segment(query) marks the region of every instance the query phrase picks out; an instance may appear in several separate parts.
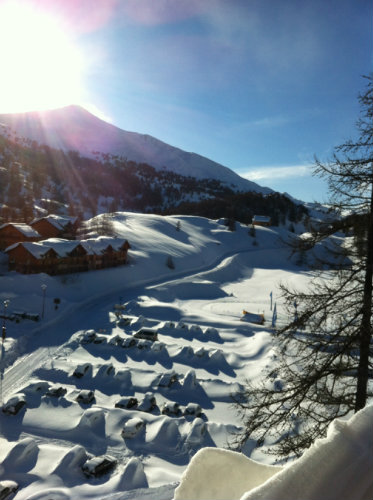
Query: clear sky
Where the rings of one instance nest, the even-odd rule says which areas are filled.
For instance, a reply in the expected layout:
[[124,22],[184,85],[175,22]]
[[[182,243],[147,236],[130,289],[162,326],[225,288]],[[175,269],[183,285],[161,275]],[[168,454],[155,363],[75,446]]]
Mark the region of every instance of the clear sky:
[[333,148],[354,134],[354,126],[359,114],[357,96],[364,88],[363,75],[371,72],[373,60],[373,0],[9,0],[0,0],[0,53],[2,64],[0,87],[0,112],[15,112],[73,104],[81,104],[122,129],[149,134],[171,145],[206,156],[263,185],[307,201],[324,201],[326,190],[321,181],[310,176],[310,168],[315,154],[322,159],[330,158]]

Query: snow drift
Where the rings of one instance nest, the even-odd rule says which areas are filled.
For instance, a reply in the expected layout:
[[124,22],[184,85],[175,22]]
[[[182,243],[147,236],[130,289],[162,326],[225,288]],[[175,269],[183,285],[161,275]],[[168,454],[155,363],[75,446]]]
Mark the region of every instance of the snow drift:
[[300,459],[285,467],[270,466],[258,463],[238,453],[214,448],[204,448],[195,455],[182,478],[181,483],[175,492],[174,500],[231,500],[235,499],[246,500],[287,500],[292,499],[313,500],[333,500],[342,498],[346,500],[370,500],[373,496],[373,405],[369,405],[347,421],[337,419],[330,426],[326,438],[317,440],[304,454]]

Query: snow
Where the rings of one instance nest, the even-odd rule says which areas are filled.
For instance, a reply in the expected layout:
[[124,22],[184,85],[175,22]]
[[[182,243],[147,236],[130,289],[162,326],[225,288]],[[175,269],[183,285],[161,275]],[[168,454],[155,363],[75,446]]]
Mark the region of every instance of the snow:
[[0,229],[2,229],[8,226],[12,226],[25,236],[29,238],[40,238],[40,234],[34,229],[29,225],[24,223],[6,223],[1,225],[0,224]]
[[59,230],[61,230],[69,224],[73,224],[77,221],[77,217],[64,216],[60,215],[50,214],[47,216],[41,217],[33,219],[30,223],[30,225],[32,225],[39,221],[44,220],[50,222],[53,226]]
[[[338,482],[339,470],[350,470],[363,480],[371,459],[360,435],[364,434],[366,447],[373,431],[355,417],[335,427],[342,437],[337,441],[332,431],[325,443],[336,442],[341,449],[334,459],[335,469],[326,467],[302,469],[302,458],[285,469],[273,468],[272,458],[264,453],[270,442],[250,452],[250,458],[233,455],[226,449],[233,433],[242,425],[231,405],[231,394],[242,389],[247,378],[254,380],[261,376],[261,370],[273,361],[270,292],[277,305],[278,322],[288,320],[276,287],[281,280],[304,287],[312,276],[307,270],[295,266],[282,242],[289,235],[285,229],[258,227],[256,231],[257,246],[253,246],[248,226],[238,225],[232,233],[219,221],[183,216],[165,217],[118,212],[112,219],[118,238],[127,239],[131,246],[128,266],[63,276],[26,275],[6,271],[1,279],[0,300],[10,299],[8,311],[20,310],[39,313],[44,308],[44,318],[38,323],[23,318],[19,323],[6,320],[7,336],[1,350],[1,400],[6,401],[18,393],[25,394],[26,406],[16,415],[0,414],[0,481],[15,481],[20,485],[14,500],[39,499],[142,499],[169,500],[192,487],[186,482],[175,492],[185,471],[188,478],[195,461],[207,456],[206,465],[233,460],[256,473],[245,472],[243,485],[237,464],[236,499],[269,481],[269,471],[281,479],[285,470],[304,479],[304,470],[311,469],[307,481],[316,486],[326,480]],[[87,460],[108,454],[117,460],[116,468],[102,476],[86,478],[81,468]],[[158,332],[158,341],[135,340],[132,335],[142,327]],[[243,310],[265,315],[264,325],[241,320]],[[76,401],[80,391],[94,391],[94,400],[89,403]],[[128,408],[115,407],[116,403],[135,397],[139,404]],[[144,423],[132,437],[124,437],[121,432],[126,425],[131,435],[140,419]],[[236,468],[229,465],[227,485],[232,483]],[[85,366],[89,369],[79,378],[73,375],[76,369]],[[211,478],[206,486],[219,485],[224,477]],[[162,408],[180,408],[177,413],[162,414]],[[52,387],[65,388],[59,395],[49,395]],[[170,254],[176,269],[170,270],[165,263]],[[358,469],[353,465],[365,456],[366,462]],[[47,285],[44,296],[42,285]]]
[[329,500],[342,498],[348,500],[371,500],[373,490],[373,438],[372,434],[373,404],[356,413],[349,421],[335,420],[330,426],[326,438],[319,439],[304,453],[302,457],[288,466],[278,467],[259,464],[239,453],[213,448],[204,448],[195,455],[183,476],[174,496],[174,500],[228,500],[286,500],[290,499],[319,500]]

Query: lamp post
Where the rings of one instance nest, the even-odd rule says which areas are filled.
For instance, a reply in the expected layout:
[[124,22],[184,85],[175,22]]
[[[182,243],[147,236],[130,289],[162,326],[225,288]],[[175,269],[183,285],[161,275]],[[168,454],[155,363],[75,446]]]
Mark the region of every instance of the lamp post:
[[7,299],[3,301],[4,310],[3,315],[2,334],[2,342],[3,344],[6,336],[6,321],[7,313],[6,313],[8,305],[9,305],[10,301],[10,300]]
[[47,286],[46,284],[42,284],[41,287],[43,293],[42,306],[42,312],[41,316],[43,320],[44,317],[45,305],[45,299]]
[[6,326],[7,308],[10,302],[11,301],[7,299],[3,301],[4,312],[3,313],[2,335],[2,343],[0,353],[0,401],[1,407],[3,404],[3,387],[4,369],[3,365],[4,353],[4,341],[6,337]]

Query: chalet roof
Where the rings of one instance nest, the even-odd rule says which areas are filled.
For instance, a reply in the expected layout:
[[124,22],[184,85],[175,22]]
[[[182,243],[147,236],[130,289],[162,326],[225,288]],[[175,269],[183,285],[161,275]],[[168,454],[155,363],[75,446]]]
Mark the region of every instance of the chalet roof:
[[111,245],[114,250],[118,251],[126,241],[126,239],[106,237],[105,236],[94,239],[94,238],[86,240],[70,240],[59,238],[52,238],[37,242],[20,242],[12,245],[5,249],[5,252],[8,252],[20,245],[21,245],[35,257],[39,259],[43,257],[50,249],[53,249],[59,257],[66,257],[70,255],[72,251],[79,246],[83,247],[88,255],[100,255]]
[[5,252],[8,252],[16,248],[20,245],[24,247],[27,251],[37,259],[41,259],[50,249],[50,248],[43,245],[38,242],[17,242],[10,246],[5,249]]
[[12,226],[25,236],[31,238],[41,238],[41,235],[33,228],[29,225],[25,223],[13,223],[9,222],[9,223],[2,224],[0,227],[0,230],[8,226]]
[[59,238],[50,238],[40,242],[44,247],[49,248],[53,248],[57,254],[61,257],[67,257],[72,252],[79,246],[83,246],[79,240],[70,240]]
[[97,254],[101,254],[110,246],[116,251],[120,250],[126,240],[122,238],[118,238],[103,236],[96,238],[92,238],[80,241],[82,245],[86,248],[88,252],[91,252]]
[[61,230],[65,228],[69,223],[73,224],[77,221],[77,217],[64,216],[60,215],[51,214],[49,215],[34,219],[30,224],[34,224],[39,221],[44,220],[48,221],[48,222],[59,230]]

